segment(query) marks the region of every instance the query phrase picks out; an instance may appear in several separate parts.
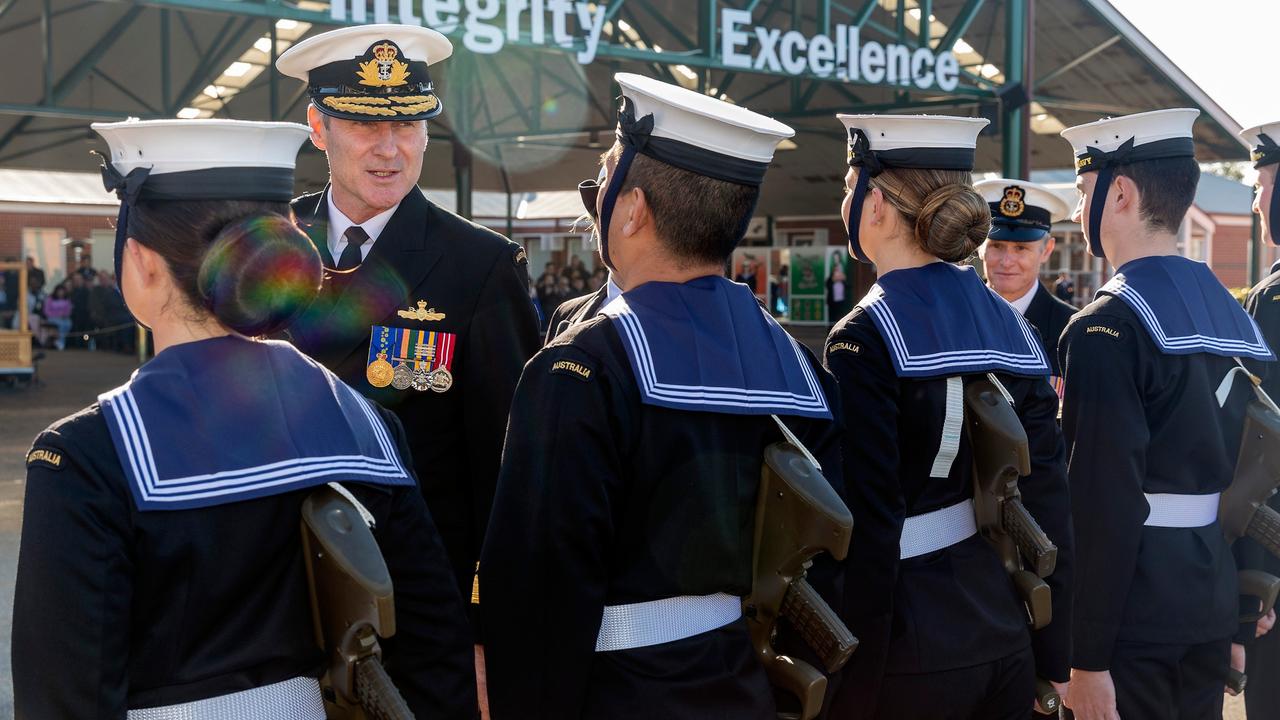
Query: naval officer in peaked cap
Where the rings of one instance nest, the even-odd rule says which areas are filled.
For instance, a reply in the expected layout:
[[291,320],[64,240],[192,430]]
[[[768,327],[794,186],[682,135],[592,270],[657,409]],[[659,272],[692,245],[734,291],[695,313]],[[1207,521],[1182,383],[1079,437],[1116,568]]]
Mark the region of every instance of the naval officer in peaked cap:
[[403,25],[366,25],[332,30],[291,46],[277,61],[279,72],[307,83],[311,140],[329,158],[330,182],[323,191],[295,199],[292,207],[325,261],[325,280],[317,301],[287,329],[290,340],[364,394],[393,411],[405,426],[422,492],[439,527],[464,598],[474,598],[474,574],[493,497],[511,397],[523,365],[539,345],[538,322],[527,291],[527,263],[524,250],[510,240],[431,203],[417,186],[428,138],[428,123],[444,110],[428,68],[451,55],[451,42],[433,29]]
[[771,414],[780,416],[817,456],[829,477],[840,477],[832,413],[835,386],[810,353],[791,339],[759,305],[750,289],[723,278],[722,271],[750,218],[777,143],[794,133],[789,127],[740,107],[635,74],[617,74],[623,94],[614,147],[605,154],[603,181],[583,183],[584,204],[597,221],[602,256],[622,292],[595,315],[564,330],[528,364],[517,388],[494,511],[480,566],[491,708],[494,720],[776,719],[770,687],[749,638],[741,600],[752,587],[754,517],[764,448],[783,437]]
[[1076,308],[1054,296],[1039,280],[1040,267],[1052,256],[1055,245],[1051,232],[1053,223],[1066,219],[1070,210],[1066,202],[1050,189],[1040,184],[1017,179],[999,178],[975,182],[975,188],[989,204],[992,218],[991,229],[986,240],[978,249],[988,285],[1019,311],[1037,330],[1052,370],[1051,382],[1060,393],[1061,373],[1057,357],[1059,337]]
[[1193,139],[1194,109],[1168,109],[1096,121],[1062,131],[1075,156],[1080,200],[1073,217],[1083,225],[1091,254],[1116,266],[1116,274],[1068,324],[1060,348],[1065,383],[1062,424],[1069,448],[1069,475],[1078,564],[1074,609],[1071,684],[1065,701],[1079,719],[1221,717],[1224,681],[1233,654],[1232,641],[1255,633],[1238,625],[1237,566],[1217,518],[1220,494],[1232,482],[1250,387],[1236,359],[1273,360],[1273,355],[1257,326],[1205,265],[1177,254],[1177,231],[1193,199],[1200,174]]
[[[1253,210],[1260,217],[1263,235],[1273,245],[1280,245],[1280,192],[1276,190],[1277,176],[1280,171],[1280,121],[1243,130],[1240,135],[1251,145],[1251,158],[1258,173]],[[1280,261],[1270,266],[1270,273],[1250,292],[1245,304],[1246,310],[1254,317],[1270,347],[1280,346]],[[1267,632],[1265,636],[1246,643],[1247,671],[1253,679],[1280,677],[1280,632]],[[1264,681],[1249,683],[1245,690],[1245,709],[1251,718],[1266,717],[1280,712],[1280,682]],[[1237,541],[1237,557],[1248,566],[1280,577],[1280,562],[1247,537]],[[1272,398],[1280,397],[1280,370],[1272,363],[1256,363],[1251,366],[1263,379],[1263,387]],[[1280,499],[1273,497],[1270,503],[1273,508],[1280,508]],[[1274,622],[1274,612],[1269,621]]]

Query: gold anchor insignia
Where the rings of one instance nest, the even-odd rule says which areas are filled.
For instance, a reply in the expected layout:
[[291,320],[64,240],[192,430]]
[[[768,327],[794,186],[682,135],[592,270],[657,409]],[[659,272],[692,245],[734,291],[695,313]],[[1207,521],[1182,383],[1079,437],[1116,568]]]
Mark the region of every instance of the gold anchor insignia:
[[374,58],[364,63],[358,63],[359,69],[356,74],[360,79],[359,84],[376,87],[393,87],[407,85],[409,78],[409,67],[407,63],[397,60],[398,53],[396,47],[385,41],[381,44],[370,48],[366,54],[372,54]]
[[439,321],[446,318],[446,314],[439,312],[434,308],[427,308],[427,301],[423,300],[417,300],[417,307],[404,310],[397,311],[397,315],[403,318],[427,322],[434,321]]

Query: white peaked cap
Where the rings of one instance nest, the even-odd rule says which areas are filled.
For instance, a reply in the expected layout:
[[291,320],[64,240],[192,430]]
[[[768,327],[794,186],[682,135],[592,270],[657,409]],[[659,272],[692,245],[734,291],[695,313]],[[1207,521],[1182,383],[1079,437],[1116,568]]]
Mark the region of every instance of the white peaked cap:
[[277,58],[276,67],[282,74],[307,82],[311,70],[338,61],[348,61],[363,55],[373,43],[389,38],[398,45],[405,58],[430,65],[450,57],[454,48],[447,37],[437,31],[416,25],[394,24],[369,24],[342,28],[315,35],[293,45]]
[[1052,190],[1042,184],[1016,179],[999,178],[979,181],[973,185],[988,203],[998,203],[1006,199],[1006,189],[1017,188],[1022,191],[1022,200],[1028,206],[1040,208],[1048,212],[1052,223],[1066,219],[1071,209],[1066,201]]
[[796,134],[792,128],[773,119],[741,107],[671,84],[631,73],[617,73],[614,77],[621,87],[623,96],[632,100],[637,120],[652,114],[654,122],[652,135],[677,141],[730,157],[760,163],[770,163],[778,143]]
[[1239,133],[1242,138],[1251,145],[1255,146],[1261,143],[1260,134],[1266,134],[1275,142],[1280,144],[1280,121],[1260,125],[1243,130]]
[[978,134],[990,121],[980,118],[948,116],[916,115],[838,114],[837,118],[843,123],[846,129],[859,129],[867,136],[872,152],[907,149],[949,148],[972,149],[976,148]]
[[1193,138],[1192,127],[1201,111],[1187,108],[1176,108],[1134,114],[1115,118],[1108,118],[1065,129],[1059,134],[1071,144],[1075,155],[1083,154],[1089,146],[1104,152],[1112,152],[1132,138],[1136,147],[1163,140],[1178,138]]
[[259,122],[224,119],[168,119],[143,121],[132,119],[127,121],[110,123],[94,123],[90,126],[106,140],[110,151],[109,162],[123,175],[138,167],[149,167],[153,175],[219,168],[295,168],[298,151],[311,132],[307,126],[289,122]]

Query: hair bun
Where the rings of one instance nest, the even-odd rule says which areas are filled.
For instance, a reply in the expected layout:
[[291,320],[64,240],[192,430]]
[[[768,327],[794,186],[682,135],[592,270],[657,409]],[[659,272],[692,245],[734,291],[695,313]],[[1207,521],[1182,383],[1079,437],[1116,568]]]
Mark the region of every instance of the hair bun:
[[916,240],[926,251],[947,262],[959,262],[969,257],[986,238],[990,228],[991,219],[989,206],[970,184],[952,183],[936,188],[926,196],[917,216],[914,231]]
[[288,217],[274,213],[262,213],[232,221],[223,226],[212,242],[199,269],[197,287],[206,307],[222,324],[239,333],[251,337],[271,334],[285,327],[314,300],[320,288],[323,270],[320,258],[312,243]]

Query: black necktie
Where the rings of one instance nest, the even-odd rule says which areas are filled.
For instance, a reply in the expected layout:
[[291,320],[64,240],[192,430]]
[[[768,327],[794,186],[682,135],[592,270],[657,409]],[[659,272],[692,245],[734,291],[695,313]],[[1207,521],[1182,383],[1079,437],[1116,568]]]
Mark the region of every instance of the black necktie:
[[345,231],[343,236],[347,243],[341,254],[336,269],[342,271],[354,269],[360,265],[362,261],[361,247],[370,238],[360,226],[351,226]]

